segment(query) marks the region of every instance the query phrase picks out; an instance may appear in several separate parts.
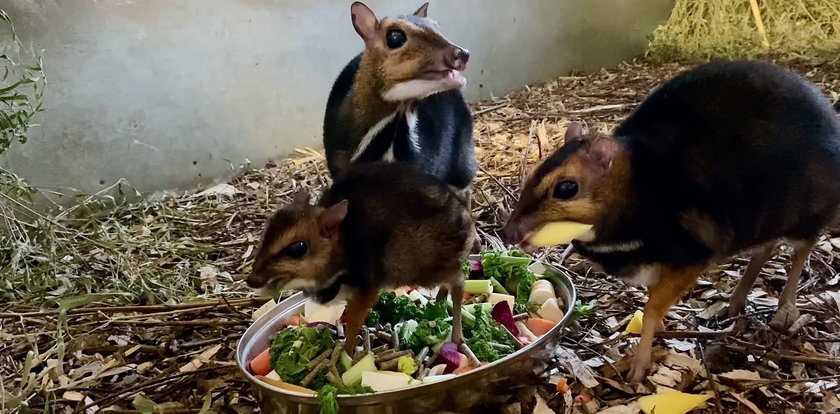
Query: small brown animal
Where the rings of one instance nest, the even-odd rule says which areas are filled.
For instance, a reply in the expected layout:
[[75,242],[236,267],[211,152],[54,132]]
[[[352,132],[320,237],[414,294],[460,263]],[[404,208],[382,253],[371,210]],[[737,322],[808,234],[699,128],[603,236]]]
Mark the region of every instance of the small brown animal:
[[592,231],[572,242],[575,250],[602,267],[608,273],[649,288],[649,300],[644,309],[643,331],[629,380],[641,381],[649,367],[654,333],[664,329],[663,319],[667,311],[688,291],[707,267],[741,251],[754,250],[753,257],[730,299],[730,315],[743,313],[749,290],[780,239],[790,240],[794,249],[791,267],[773,325],[788,326],[796,317],[795,299],[799,278],[811,250],[821,231],[836,219],[840,205],[840,122],[830,103],[813,84],[792,73],[769,64],[748,61],[720,62],[699,66],[672,79],[652,93],[614,132],[614,137],[585,136],[577,123],[569,127],[564,145],[542,163],[529,178],[502,234],[508,242],[528,244],[529,237],[548,221],[575,221],[593,225]]
[[444,284],[453,297],[453,324],[452,341],[462,343],[461,309],[463,286],[462,264],[467,258],[475,233],[474,223],[462,197],[450,186],[406,163],[368,163],[347,169],[325,193],[317,206],[310,205],[308,193],[299,194],[293,203],[277,211],[268,223],[247,283],[252,287],[280,287],[301,289],[321,303],[336,299],[343,287],[350,296],[347,309],[346,350],[355,348],[355,338],[381,289],[410,285],[429,287]]

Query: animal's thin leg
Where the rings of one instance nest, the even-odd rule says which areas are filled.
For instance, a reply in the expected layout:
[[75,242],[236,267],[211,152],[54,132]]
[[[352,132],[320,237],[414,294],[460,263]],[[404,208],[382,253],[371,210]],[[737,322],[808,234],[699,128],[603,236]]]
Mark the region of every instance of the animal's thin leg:
[[344,349],[348,355],[353,355],[353,351],[356,345],[356,338],[359,333],[364,322],[370,310],[378,299],[378,292],[374,291],[370,292],[359,291],[354,294],[348,302],[346,311],[347,319],[347,327],[345,332],[346,338]]
[[464,285],[463,276],[459,271],[450,283],[450,289],[453,306],[453,317],[452,342],[460,345],[463,341],[462,314],[462,306],[464,290]]
[[779,300],[779,308],[771,321],[771,326],[777,329],[782,330],[786,329],[792,325],[798,318],[799,314],[795,304],[800,277],[815,242],[814,240],[809,240],[805,241],[798,241],[793,243],[793,251],[791,267],[788,273],[788,277],[782,293]]
[[643,327],[640,341],[636,349],[633,365],[628,375],[628,381],[634,383],[642,380],[651,364],[651,357],[654,335],[661,325],[665,315],[670,309],[693,285],[702,272],[704,268],[699,267],[677,269],[667,268],[661,268],[658,282],[649,288],[649,299],[644,309]]
[[759,248],[753,255],[745,271],[736,287],[733,291],[730,298],[729,316],[733,317],[743,313],[746,305],[747,297],[753,286],[765,263],[771,258],[775,248],[775,243],[770,243]]

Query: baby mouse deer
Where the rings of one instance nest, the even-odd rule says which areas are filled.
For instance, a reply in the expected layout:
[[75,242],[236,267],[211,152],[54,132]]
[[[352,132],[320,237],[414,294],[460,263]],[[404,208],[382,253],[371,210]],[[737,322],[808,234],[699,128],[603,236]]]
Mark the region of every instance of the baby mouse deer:
[[435,21],[427,17],[429,2],[423,5],[412,14],[378,19],[368,7],[359,1],[351,5],[352,25],[365,44],[365,50],[349,62],[335,81],[330,93],[324,118],[324,144],[329,171],[333,177],[352,164],[375,161],[405,161],[464,192],[469,200],[469,187],[477,171],[472,134],[472,116],[459,89],[466,84],[463,72],[469,59],[469,52],[445,38]]
[[652,92],[610,136],[584,135],[578,125],[570,126],[564,144],[538,167],[523,186],[522,195],[502,233],[509,243],[525,243],[545,222],[574,221],[594,225],[590,231],[572,242],[575,250],[608,273],[649,288],[649,299],[644,309],[643,330],[629,378],[632,382],[643,379],[649,366],[655,332],[664,329],[663,318],[670,308],[688,291],[706,268],[739,252],[753,250],[753,256],[730,299],[730,315],[743,313],[749,291],[778,242],[785,239],[793,245],[792,265],[772,325],[784,328],[796,319],[795,298],[801,272],[820,232],[837,218],[840,201],[840,122],[831,104],[814,85],[793,73],[769,64],[746,61],[708,63],[682,73]]
[[462,197],[447,184],[409,164],[380,162],[358,165],[342,174],[324,194],[318,205],[310,206],[308,193],[299,193],[293,202],[277,211],[268,222],[247,283],[253,288],[299,288],[321,303],[331,302],[343,290],[350,295],[347,309],[346,350],[355,348],[355,339],[370,309],[376,303],[380,289],[412,285],[428,287],[444,284],[451,294],[453,305],[453,322],[452,341],[462,343],[461,309],[463,290],[462,264],[467,258],[475,234],[474,223]]

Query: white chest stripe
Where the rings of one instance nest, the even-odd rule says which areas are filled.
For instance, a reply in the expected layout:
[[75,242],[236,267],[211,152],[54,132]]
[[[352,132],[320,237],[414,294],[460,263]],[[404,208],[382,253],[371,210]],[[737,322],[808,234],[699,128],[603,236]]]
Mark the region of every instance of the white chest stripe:
[[642,241],[638,240],[634,240],[632,241],[612,244],[590,245],[586,245],[586,249],[596,253],[607,254],[607,253],[628,252],[640,249],[643,245]]
[[418,123],[418,117],[415,111],[407,110],[405,114],[408,130],[408,134],[409,140],[415,152],[419,153],[420,149],[420,142],[418,133],[417,129]]
[[355,162],[365,151],[370,145],[378,133],[389,123],[393,120],[396,115],[396,112],[385,117],[368,130],[367,133],[363,136],[352,157],[350,162]]

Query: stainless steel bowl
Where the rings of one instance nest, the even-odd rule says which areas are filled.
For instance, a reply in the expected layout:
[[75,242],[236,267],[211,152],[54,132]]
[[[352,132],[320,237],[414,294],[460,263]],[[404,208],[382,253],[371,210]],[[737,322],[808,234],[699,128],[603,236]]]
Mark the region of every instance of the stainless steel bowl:
[[[339,397],[340,414],[386,413],[395,414],[423,414],[449,411],[461,413],[476,412],[488,412],[481,407],[490,407],[506,402],[521,388],[528,385],[544,371],[554,349],[558,344],[575,302],[576,296],[574,287],[567,275],[555,267],[544,265],[546,273],[558,276],[562,283],[556,287],[556,294],[563,300],[565,316],[552,330],[521,350],[493,363],[447,380],[396,390],[356,396]],[[319,410],[318,400],[313,396],[282,390],[264,383],[248,372],[247,363],[268,346],[278,331],[284,327],[291,316],[300,313],[307,299],[301,292],[285,300],[264,314],[247,329],[237,346],[236,361],[240,371],[249,382],[263,413],[276,414],[317,414]]]

